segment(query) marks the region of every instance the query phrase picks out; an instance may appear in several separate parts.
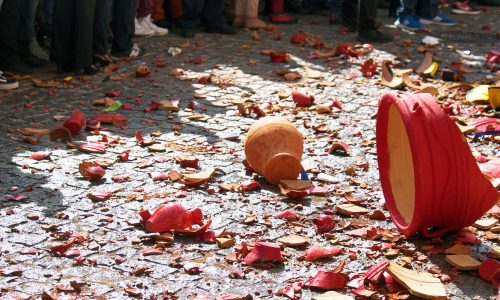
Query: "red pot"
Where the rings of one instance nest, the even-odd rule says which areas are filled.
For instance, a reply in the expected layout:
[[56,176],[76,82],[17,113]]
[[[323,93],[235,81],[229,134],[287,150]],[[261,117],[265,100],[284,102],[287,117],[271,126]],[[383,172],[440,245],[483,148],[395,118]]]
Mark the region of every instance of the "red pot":
[[[377,117],[376,136],[379,170],[381,183],[389,212],[396,225],[405,235],[410,236],[419,231],[425,236],[435,236],[471,225],[496,203],[500,196],[497,191],[481,172],[462,134],[456,125],[441,109],[431,94],[385,94],[380,101]],[[427,230],[432,227],[441,229],[432,233]]]
[[71,115],[65,122],[63,126],[71,132],[72,136],[76,135],[85,125],[85,117],[83,113],[78,110],[75,110]]

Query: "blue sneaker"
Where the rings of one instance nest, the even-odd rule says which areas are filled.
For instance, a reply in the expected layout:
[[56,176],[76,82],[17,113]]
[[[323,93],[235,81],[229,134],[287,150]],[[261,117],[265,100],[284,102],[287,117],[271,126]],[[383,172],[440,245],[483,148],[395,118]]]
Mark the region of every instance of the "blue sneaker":
[[422,24],[420,23],[419,18],[415,15],[407,15],[409,16],[404,16],[400,17],[399,16],[394,25],[400,28],[404,28],[410,30],[420,30],[424,28]]
[[447,26],[451,26],[456,25],[457,22],[451,18],[447,17],[443,12],[439,12],[433,19],[429,19],[421,18],[420,19],[421,24],[425,24],[425,25],[429,24],[433,24]]

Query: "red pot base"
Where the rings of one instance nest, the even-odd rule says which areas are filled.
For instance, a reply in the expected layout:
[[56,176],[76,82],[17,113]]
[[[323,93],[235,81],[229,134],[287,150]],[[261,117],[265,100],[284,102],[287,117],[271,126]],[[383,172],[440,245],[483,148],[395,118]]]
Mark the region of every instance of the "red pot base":
[[[431,94],[385,94],[380,101],[377,117],[377,152],[381,184],[388,209],[395,224],[405,235],[410,236],[419,231],[426,236],[434,236],[471,225],[496,203],[499,198],[498,192],[481,172],[462,134],[454,122],[442,111]],[[428,228],[441,228],[433,233],[429,233]]]

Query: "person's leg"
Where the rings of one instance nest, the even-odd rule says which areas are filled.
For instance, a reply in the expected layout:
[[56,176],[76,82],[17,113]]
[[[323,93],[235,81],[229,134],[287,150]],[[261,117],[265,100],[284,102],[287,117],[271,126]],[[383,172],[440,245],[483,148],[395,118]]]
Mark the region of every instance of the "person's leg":
[[20,29],[22,11],[26,4],[27,0],[4,0],[0,12],[0,69],[5,71],[23,73],[29,72],[29,70],[25,64],[21,59],[19,48],[18,32]]
[[137,24],[140,28],[152,31],[155,36],[163,36],[168,34],[168,29],[162,28],[155,25],[152,20],[152,15],[155,5],[155,0],[140,0],[139,2],[140,4],[138,9],[136,19],[137,17],[136,27],[137,29]]
[[340,17],[342,14],[342,8],[344,0],[328,0],[326,3],[326,7],[329,12],[329,20],[330,24],[336,24],[340,23]]
[[54,4],[54,0],[42,0],[43,13],[45,17],[46,24],[44,24],[46,32],[49,33],[52,31],[53,15]]
[[204,0],[182,0],[182,15],[178,17],[177,22],[180,27],[182,31],[181,35],[185,37],[194,37],[196,28],[200,25],[203,10]]
[[128,55],[132,51],[133,45],[132,40],[134,33],[135,2],[134,0],[114,0],[112,13],[113,17],[112,26],[113,35],[114,35],[111,54],[119,56]]
[[431,0],[418,0],[416,5],[415,8],[415,12],[418,17],[430,20],[435,16],[432,11],[432,7]]
[[94,41],[93,39],[94,47],[94,51],[97,56],[103,56],[107,54],[109,49],[108,41],[109,37],[109,29],[113,0],[98,0],[96,2],[94,18]]
[[284,0],[270,0],[271,2],[271,16],[270,18],[272,23],[285,23],[283,24],[297,23],[298,19],[285,13],[284,10]]
[[359,21],[358,40],[365,43],[368,42],[377,42],[382,43],[389,42],[393,40],[392,36],[382,32],[378,30],[376,25],[377,17],[377,12],[378,0],[360,0],[359,17]]
[[267,24],[258,18],[259,4],[259,0],[247,0],[246,3],[246,16],[245,27],[253,29],[257,29],[264,28]]
[[40,3],[40,0],[30,0],[26,3],[26,7],[24,8],[25,14],[22,15],[22,21],[26,30],[25,37],[28,42],[29,52],[39,58],[46,60],[48,60],[48,56],[46,52],[41,48],[36,39],[35,21],[37,8]]
[[[76,0],[75,5],[74,31],[72,36],[73,40],[74,64],[75,68],[78,72],[81,68],[85,68],[85,72],[89,73],[89,69],[93,64],[93,35],[88,33],[93,32],[94,17],[96,0]],[[90,72],[95,72],[92,69]]]
[[401,0],[400,2],[400,6],[397,11],[397,12],[398,17],[403,17],[411,15],[415,15],[415,9],[417,2],[417,0]]
[[215,32],[225,34],[232,34],[236,33],[236,29],[228,25],[225,19],[224,12],[225,5],[224,0],[205,0],[203,11],[203,19],[205,26],[206,30],[210,32]]
[[58,72],[67,72],[74,69],[72,58],[73,50],[72,44],[74,32],[73,33],[75,0],[55,0],[54,3],[53,14],[52,35],[51,42],[50,57],[58,66]]
[[[395,23],[396,27],[404,28],[410,30],[414,30],[423,29],[423,27],[415,13],[416,11],[417,0],[405,0],[401,0],[401,6],[398,8],[397,13],[398,17]],[[423,0],[426,1],[431,1],[429,0]]]
[[423,24],[434,24],[448,26],[452,26],[456,24],[456,21],[449,17],[439,10],[440,0],[425,0],[424,2],[429,1],[429,3],[424,3],[424,6],[419,8],[417,11],[417,13],[420,18],[420,22]]
[[233,26],[236,27],[241,27],[244,25],[246,16],[247,1],[252,1],[250,0],[235,0],[235,17],[233,22]]

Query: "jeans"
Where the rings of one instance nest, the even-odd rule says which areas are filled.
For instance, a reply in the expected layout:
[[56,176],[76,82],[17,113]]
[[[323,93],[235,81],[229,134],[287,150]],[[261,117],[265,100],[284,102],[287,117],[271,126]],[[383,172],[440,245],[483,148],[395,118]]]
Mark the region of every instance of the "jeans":
[[344,0],[328,0],[326,4],[328,11],[337,15],[340,15],[342,11],[342,8]]
[[47,32],[51,32],[52,30],[53,9],[54,7],[54,0],[41,0],[42,2],[43,16],[44,14],[46,24],[44,24],[45,29]]
[[35,26],[36,11],[39,4],[39,0],[28,0],[24,9],[25,13],[22,16],[22,20],[25,24],[27,31],[27,37],[30,41],[34,39],[36,35]]
[[104,55],[108,53],[109,47],[108,43],[109,35],[109,26],[111,15],[113,19],[111,26],[113,34],[113,39],[111,53],[118,56],[126,56],[130,54],[133,46],[132,39],[134,35],[135,25],[134,26],[135,11],[136,9],[135,0],[97,0],[94,21],[94,51],[99,55]]
[[184,29],[193,29],[199,26],[201,22],[202,18],[207,29],[216,28],[226,25],[224,14],[224,0],[182,0],[183,11],[183,15],[178,19],[179,26]]
[[[411,15],[416,15],[422,17],[426,19],[432,19],[437,12],[437,7],[439,6],[439,0],[401,0],[401,6],[398,8],[397,13],[398,17],[403,17]],[[434,13],[433,11],[434,5],[436,10]],[[431,1],[434,3],[431,6]]]

